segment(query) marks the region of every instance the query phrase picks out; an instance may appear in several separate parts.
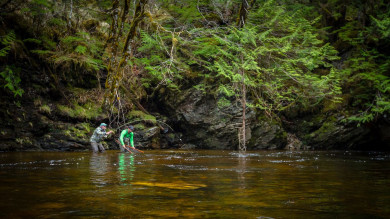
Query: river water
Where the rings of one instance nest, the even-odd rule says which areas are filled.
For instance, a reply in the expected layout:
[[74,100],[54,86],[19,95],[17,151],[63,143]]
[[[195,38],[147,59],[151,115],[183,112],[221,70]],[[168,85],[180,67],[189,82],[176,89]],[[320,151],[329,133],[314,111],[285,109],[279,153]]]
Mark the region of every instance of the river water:
[[390,218],[390,154],[381,152],[337,152],[333,151],[319,152],[262,151],[248,152],[244,155],[231,151],[172,151],[154,150],[133,155],[111,151],[101,154],[93,154],[89,152],[28,152],[0,153],[0,218],[183,218],[373,218]]

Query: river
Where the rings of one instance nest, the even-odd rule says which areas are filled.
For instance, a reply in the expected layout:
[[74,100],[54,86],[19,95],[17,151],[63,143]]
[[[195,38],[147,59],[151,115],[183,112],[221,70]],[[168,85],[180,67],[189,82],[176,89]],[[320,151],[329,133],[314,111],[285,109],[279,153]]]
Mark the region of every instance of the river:
[[89,152],[14,152],[0,153],[0,218],[172,218],[354,218],[390,218],[390,154],[382,152],[306,151],[253,151],[242,154],[232,151],[153,150],[133,155],[111,151],[100,154],[93,154]]

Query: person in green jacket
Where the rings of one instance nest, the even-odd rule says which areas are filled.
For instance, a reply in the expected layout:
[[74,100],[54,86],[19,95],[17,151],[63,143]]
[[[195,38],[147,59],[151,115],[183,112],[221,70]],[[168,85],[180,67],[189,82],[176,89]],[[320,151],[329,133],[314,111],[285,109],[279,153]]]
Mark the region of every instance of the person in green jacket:
[[121,152],[125,152],[126,148],[125,150],[126,143],[125,145],[125,139],[128,139],[130,143],[130,145],[129,145],[131,149],[135,149],[134,144],[134,139],[133,141],[134,134],[133,129],[134,131],[134,127],[133,126],[129,126],[128,128],[123,130],[120,135],[119,141],[120,143],[120,150]]

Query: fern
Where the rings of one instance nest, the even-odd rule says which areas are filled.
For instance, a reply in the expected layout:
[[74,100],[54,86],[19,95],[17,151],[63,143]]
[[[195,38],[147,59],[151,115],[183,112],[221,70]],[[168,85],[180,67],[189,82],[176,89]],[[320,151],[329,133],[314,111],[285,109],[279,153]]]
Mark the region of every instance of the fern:
[[[24,92],[24,91],[20,86],[20,84],[21,80],[19,75],[20,69],[13,66],[5,65],[3,70],[0,73],[1,77],[4,79],[5,83],[4,88],[6,88],[11,91],[14,95],[14,97],[19,96],[21,97]],[[6,35],[1,37],[1,44],[5,47],[0,50],[0,57],[6,57],[9,53],[11,50],[13,45],[16,41],[16,36],[15,32],[12,30]]]
[[8,64],[5,68],[0,74],[5,81],[7,83],[3,86],[6,88],[10,90],[14,95],[14,97],[19,96],[21,97],[24,92],[24,91],[20,86],[21,78],[20,80],[19,73],[20,69],[16,68],[13,66],[8,66]]
[[82,55],[86,54],[87,51],[87,47],[80,45],[78,45],[75,49],[74,51],[77,53],[82,54]]
[[1,36],[1,44],[5,47],[0,50],[0,57],[4,57],[8,55],[8,54],[11,49],[13,43],[15,42],[16,38],[15,32],[12,29],[7,35],[3,36]]

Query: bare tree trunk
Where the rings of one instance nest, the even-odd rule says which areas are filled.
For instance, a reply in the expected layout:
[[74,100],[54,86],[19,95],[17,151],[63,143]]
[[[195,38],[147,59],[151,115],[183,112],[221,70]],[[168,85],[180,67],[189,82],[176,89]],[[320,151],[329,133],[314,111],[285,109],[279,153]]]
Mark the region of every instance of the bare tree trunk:
[[[135,10],[134,16],[130,24],[130,29],[126,37],[123,49],[120,54],[115,55],[120,58],[119,62],[115,62],[111,63],[111,60],[108,66],[108,76],[106,80],[106,86],[109,90],[109,102],[112,102],[117,90],[120,86],[123,75],[122,76],[123,68],[128,60],[130,53],[128,52],[130,43],[136,36],[136,32],[138,24],[140,23],[145,16],[145,7],[148,0],[139,0],[136,5]],[[119,37],[114,34],[113,33],[112,38],[114,44],[118,44]],[[125,0],[125,7],[123,13],[128,12],[128,7],[129,5],[127,1]],[[115,53],[113,53],[113,57],[116,53],[116,46],[114,45],[115,49]],[[116,23],[115,27],[120,28],[117,23]],[[121,16],[122,19],[126,16]]]
[[[240,128],[239,139],[239,151],[241,152],[245,152],[246,150],[246,94],[245,75],[245,71],[244,69],[240,69],[240,73],[242,78],[241,85],[241,97],[242,111],[243,109],[242,116],[242,127]],[[243,64],[243,58],[241,55],[241,61]]]
[[71,22],[73,10],[73,0],[71,0],[70,3],[70,10],[68,20],[68,25],[70,29],[71,26]]
[[129,45],[129,41],[134,39],[133,38],[135,37],[136,33],[136,28],[141,21],[145,16],[145,7],[147,3],[148,0],[140,0],[136,6],[135,10],[135,14],[133,20],[130,25],[130,29],[128,33],[122,53],[125,54],[127,50]]
[[240,152],[245,152],[246,150],[246,90],[244,74],[244,70],[241,71],[242,77],[242,98],[241,100],[243,113],[242,116],[242,120],[241,135]]
[[248,0],[242,0],[241,7],[240,6],[239,16],[237,22],[237,26],[240,28],[242,28],[245,24],[249,8],[249,5]]
[[252,8],[256,2],[256,0],[252,0],[250,6]]

